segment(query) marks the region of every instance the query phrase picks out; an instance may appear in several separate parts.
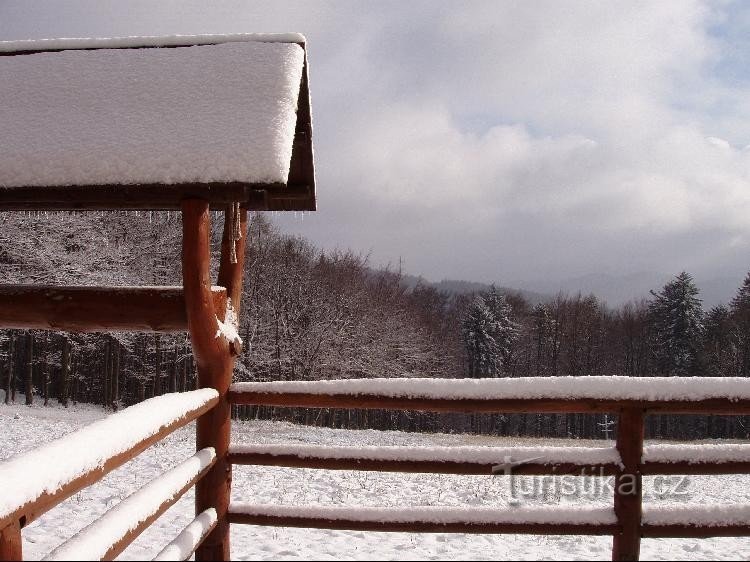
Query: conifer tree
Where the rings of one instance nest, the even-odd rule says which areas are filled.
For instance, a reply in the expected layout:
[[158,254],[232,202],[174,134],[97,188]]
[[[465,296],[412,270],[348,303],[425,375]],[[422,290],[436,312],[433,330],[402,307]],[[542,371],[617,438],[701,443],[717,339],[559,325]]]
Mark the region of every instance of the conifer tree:
[[732,335],[732,339],[735,346],[737,366],[736,369],[737,374],[741,376],[750,376],[750,273],[748,273],[742,285],[738,290],[736,296],[732,299],[730,309],[733,324]]
[[704,329],[703,320],[702,302],[698,296],[699,291],[692,278],[687,272],[681,272],[659,292],[651,291],[652,299],[649,304],[649,313],[652,329],[654,355],[658,371],[665,376],[685,376],[699,374],[700,368],[700,351]]

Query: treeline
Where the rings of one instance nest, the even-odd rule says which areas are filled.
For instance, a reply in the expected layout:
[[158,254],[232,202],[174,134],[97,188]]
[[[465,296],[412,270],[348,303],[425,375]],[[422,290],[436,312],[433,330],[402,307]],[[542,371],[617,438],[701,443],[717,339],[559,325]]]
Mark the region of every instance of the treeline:
[[[389,376],[448,376],[455,373],[453,356],[441,352],[437,335],[420,321],[411,292],[404,287],[397,271],[370,269],[365,257],[348,252],[322,252],[301,238],[280,234],[262,215],[255,215],[250,222],[240,331],[246,350],[237,363],[236,380],[273,380]],[[179,213],[152,212],[144,213],[0,213],[0,283],[103,285],[180,285],[181,222]],[[25,392],[25,400],[56,398],[65,404],[70,400],[97,403],[115,409],[164,392],[194,388],[195,368],[186,336],[127,333],[77,334],[6,330],[0,332],[0,379],[6,402],[14,400],[16,392]],[[221,214],[213,216],[212,241],[217,256],[222,224]]]
[[[440,291],[425,282],[408,289],[397,269],[372,269],[364,256],[345,251],[323,252],[302,238],[282,234],[260,214],[251,218],[240,331],[245,351],[238,362],[234,380],[306,380],[360,377],[500,377],[590,375],[669,376],[747,376],[750,363],[750,275],[729,304],[704,312],[692,278],[684,272],[648,299],[611,309],[593,296],[560,294],[542,303],[529,303],[521,294],[495,291],[461,294]],[[0,283],[142,285],[180,284],[181,221],[179,212],[117,213],[0,213]],[[94,402],[115,409],[157,394],[195,387],[195,368],[186,336],[122,333],[89,335],[0,330],[0,381],[8,402],[22,391],[27,399]],[[439,415],[374,411],[294,410],[242,407],[235,412],[242,417],[273,418],[327,426],[570,437],[605,437],[613,430],[613,421],[602,416],[564,415]],[[651,417],[649,435],[679,438],[703,436],[746,438],[745,417]],[[212,240],[217,253],[222,222],[215,214]]]

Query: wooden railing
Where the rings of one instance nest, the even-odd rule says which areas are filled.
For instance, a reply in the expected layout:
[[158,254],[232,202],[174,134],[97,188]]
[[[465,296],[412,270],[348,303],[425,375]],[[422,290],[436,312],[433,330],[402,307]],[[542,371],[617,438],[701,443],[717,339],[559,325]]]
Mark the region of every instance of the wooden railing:
[[[196,455],[152,483],[147,490],[123,501],[108,515],[50,555],[54,558],[109,559],[115,556],[190,487],[196,487],[196,518],[177,539],[158,556],[188,558],[195,550],[196,560],[229,560],[228,510],[232,468],[226,463],[230,435],[231,407],[226,397],[236,356],[241,350],[241,342],[226,323],[233,324],[228,312],[230,305],[240,310],[246,237],[236,237],[247,230],[247,208],[238,209],[234,203],[226,208],[217,283],[212,285],[210,271],[210,205],[207,199],[184,199],[181,203],[183,214],[182,287],[65,287],[14,285],[0,286],[0,328],[69,330],[78,332],[123,331],[189,332],[197,371],[197,385],[201,390],[181,395],[178,402],[183,405],[188,398],[210,394],[210,398],[163,423],[157,423],[137,439],[131,431],[126,446],[110,450],[105,446],[113,441],[112,430],[126,428],[124,417],[138,427],[142,424],[132,413],[151,409],[154,403],[147,401],[35,451],[0,465],[0,561],[22,559],[21,531],[25,525],[72,494],[89,485],[187,422],[196,420]],[[36,461],[38,467],[66,458],[71,477],[61,481],[29,477],[29,473],[39,476],[38,470],[24,471]],[[98,445],[92,449],[73,446],[83,441]],[[161,409],[171,398],[164,395],[157,403]],[[85,452],[86,463],[75,456],[81,451]],[[93,436],[96,427],[108,429]],[[73,449],[72,457],[59,447]],[[103,524],[109,531],[102,534]]]
[[[745,505],[724,507],[721,515],[711,519],[711,506],[699,505],[672,512],[642,504],[642,476],[658,474],[723,474],[750,473],[750,446],[716,446],[711,455],[700,455],[697,449],[686,446],[661,455],[659,447],[644,448],[644,418],[653,413],[704,414],[750,414],[750,381],[746,379],[627,379],[623,377],[556,378],[469,380],[393,380],[389,386],[384,380],[325,381],[305,383],[242,383],[231,386],[228,396],[233,405],[359,409],[389,409],[441,412],[547,413],[611,413],[619,416],[616,445],[609,460],[592,462],[590,449],[579,448],[579,460],[571,459],[571,449],[550,447],[521,451],[522,456],[536,460],[511,467],[514,475],[547,475],[582,474],[614,477],[614,505],[610,511],[595,508],[555,513],[552,508],[489,510],[459,512],[432,508],[406,509],[286,508],[235,503],[230,505],[228,517],[231,523],[369,531],[558,534],[613,535],[613,560],[638,560],[641,537],[750,536],[750,522]],[[512,450],[496,449],[497,459],[459,460],[460,450],[446,451],[388,448],[376,452],[353,448],[304,447],[295,452],[291,447],[234,446],[228,451],[230,464],[253,464],[333,470],[357,470],[462,474],[503,474],[503,464]],[[605,390],[607,385],[625,390]]]
[[[94,483],[178,429],[211,411],[220,399],[218,393],[210,388],[189,392],[164,395],[131,407],[29,452],[0,463],[0,560],[22,560],[22,529],[33,521],[69,497]],[[113,559],[209,471],[217,460],[213,448],[205,448],[131,495],[48,555],[49,560],[75,559],[84,560]],[[212,524],[205,526],[204,538],[216,523],[215,511]]]

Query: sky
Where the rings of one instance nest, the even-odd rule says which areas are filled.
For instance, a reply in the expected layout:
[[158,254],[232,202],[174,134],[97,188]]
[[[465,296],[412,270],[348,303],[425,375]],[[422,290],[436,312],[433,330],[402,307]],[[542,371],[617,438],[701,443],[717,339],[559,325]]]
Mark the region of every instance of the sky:
[[633,279],[688,270],[699,279],[731,278],[736,288],[750,264],[750,2],[682,0],[642,1],[388,1],[284,2],[216,1],[0,0],[0,40],[55,37],[299,31],[308,37],[318,200],[318,212],[274,217],[279,225],[326,248],[351,248],[369,256],[373,265],[391,264],[430,279],[464,279],[548,290],[571,278],[598,276]]

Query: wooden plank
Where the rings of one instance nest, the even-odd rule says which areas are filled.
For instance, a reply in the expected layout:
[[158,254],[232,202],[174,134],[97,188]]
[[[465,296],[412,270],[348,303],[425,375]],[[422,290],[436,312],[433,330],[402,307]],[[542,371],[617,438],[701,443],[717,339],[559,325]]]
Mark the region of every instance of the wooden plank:
[[[123,500],[113,508],[51,552],[45,559],[54,560],[86,559],[95,552],[102,553],[100,560],[113,560],[162,514],[173,505],[199,480],[205,475],[214,464],[216,459],[214,451],[207,448],[169,470]],[[157,505],[147,505],[147,510],[143,508],[144,498],[150,503],[154,493],[157,497],[164,493],[164,486],[167,490],[172,489],[172,493]],[[182,478],[186,466],[195,473],[177,489],[171,478]],[[121,520],[121,514],[129,511],[143,518],[133,521]],[[107,549],[102,541],[106,539],[113,541]],[[190,463],[199,465],[191,468]]]
[[621,531],[613,536],[613,546],[612,559],[616,561],[638,560],[640,552],[642,503],[642,478],[640,470],[640,464],[643,453],[644,429],[644,414],[642,410],[630,408],[621,411],[619,416],[616,446],[621,456],[623,467],[621,471],[615,478],[614,503],[615,511]]
[[653,475],[719,475],[742,474],[750,474],[750,462],[741,462],[737,461],[717,463],[707,463],[703,462],[699,463],[685,461],[681,462],[646,462],[641,465],[641,474],[650,476]]
[[186,412],[184,417],[160,428],[157,433],[143,440],[126,450],[108,459],[100,466],[63,484],[59,489],[51,493],[45,492],[36,499],[21,506],[6,516],[0,519],[0,529],[16,522],[20,522],[22,528],[50,509],[79,491],[96,482],[113,470],[121,466],[155,443],[160,441],[176,430],[186,425],[212,409],[219,402],[217,397],[202,406]]
[[734,525],[707,526],[685,525],[643,525],[641,530],[643,538],[699,538],[722,537],[739,537],[750,536],[750,524],[739,525]]
[[[187,200],[183,202],[183,279],[190,335],[198,371],[198,387],[216,389],[220,396],[216,408],[197,421],[197,448],[214,447],[217,455],[217,463],[196,488],[196,514],[215,507],[217,514],[217,526],[196,551],[196,560],[229,560],[230,556],[228,509],[231,490],[231,465],[227,460],[230,438],[231,406],[226,397],[231,381],[235,352],[225,338],[216,337],[216,314],[210,298],[210,249],[209,245],[210,217],[208,201]],[[236,311],[240,310],[247,225],[247,211],[242,209],[239,219],[243,237],[236,242],[237,263],[231,263],[229,254],[230,234],[228,215],[225,220],[219,271],[219,282],[226,287]]]
[[[74,287],[27,285],[0,285],[0,328],[59,330],[75,332],[137,331],[146,332],[179,332],[188,330],[183,287]],[[215,307],[224,309],[226,297],[226,290],[212,290],[211,295]]]
[[18,561],[23,560],[22,551],[22,543],[21,526],[18,520],[14,520],[8,525],[0,529],[0,561],[4,562],[9,561]]
[[646,413],[713,413],[729,415],[750,415],[750,400],[715,399],[696,401],[672,401],[654,402],[619,400],[575,399],[452,399],[393,397],[371,394],[348,395],[340,394],[329,395],[308,393],[268,393],[230,390],[228,397],[233,404],[290,407],[356,409],[384,409],[439,412],[486,413],[614,413],[626,408],[640,409]]
[[87,186],[24,186],[9,188],[0,188],[0,211],[49,210],[71,211],[78,210],[141,210],[145,209],[180,210],[183,199],[198,198],[208,201],[212,209],[220,210],[233,202],[240,202],[244,208],[251,210],[314,210],[314,196],[311,201],[312,186],[305,184],[254,184],[234,182],[228,183],[184,184],[91,185]]
[[265,526],[307,528],[377,532],[438,533],[495,534],[571,535],[611,535],[619,530],[616,525],[600,524],[580,524],[496,523],[438,523],[422,521],[391,522],[373,521],[359,521],[310,517],[277,516],[273,515],[236,513],[230,511],[229,518],[231,523]]
[[[250,453],[234,452],[230,450],[228,459],[231,464],[273,466],[299,468],[334,470],[350,470],[413,473],[431,473],[469,475],[504,475],[503,466],[496,463],[486,463],[414,460],[381,460],[353,458],[314,457],[308,456],[302,457],[290,454]],[[565,463],[555,464],[531,463],[513,464],[511,472],[515,475],[570,475],[609,476],[617,474],[620,469],[615,465],[600,465]]]

